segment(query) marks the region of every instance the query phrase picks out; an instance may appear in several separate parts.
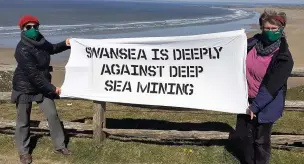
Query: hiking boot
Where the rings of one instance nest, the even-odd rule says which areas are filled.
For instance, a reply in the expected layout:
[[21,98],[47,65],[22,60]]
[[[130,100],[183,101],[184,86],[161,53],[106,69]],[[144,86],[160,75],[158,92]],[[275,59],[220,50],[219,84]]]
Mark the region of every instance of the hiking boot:
[[56,150],[57,153],[60,153],[67,156],[72,154],[72,152],[66,148],[64,148]]
[[32,158],[30,154],[23,154],[25,155],[20,155],[20,162],[23,164],[31,164],[32,162]]

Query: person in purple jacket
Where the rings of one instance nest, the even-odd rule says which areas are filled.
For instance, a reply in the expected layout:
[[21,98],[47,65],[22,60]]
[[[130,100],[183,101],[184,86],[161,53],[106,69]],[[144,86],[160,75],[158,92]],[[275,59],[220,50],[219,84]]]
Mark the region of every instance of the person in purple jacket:
[[285,104],[285,99],[287,87],[287,81],[291,73],[294,64],[292,56],[289,50],[284,30],[286,26],[286,14],[282,12],[278,13],[275,11],[265,11],[261,15],[259,19],[260,28],[262,32],[248,39],[248,52],[246,60],[246,72],[248,87],[249,105],[248,110],[248,114],[241,114],[237,115],[236,129],[235,133],[237,137],[237,144],[233,145],[239,148],[238,156],[241,163],[252,164],[269,164],[271,153],[271,133],[273,124],[282,116]]

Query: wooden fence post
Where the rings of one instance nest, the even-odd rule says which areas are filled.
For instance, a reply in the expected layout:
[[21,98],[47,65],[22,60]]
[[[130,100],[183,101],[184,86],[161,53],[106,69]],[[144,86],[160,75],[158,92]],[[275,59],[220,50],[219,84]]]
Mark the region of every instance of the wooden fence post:
[[105,119],[106,103],[104,102],[100,102],[94,101],[93,106],[94,113],[93,120],[93,138],[96,142],[98,145],[102,145],[104,140],[106,139],[106,134],[103,130],[105,127],[106,129],[106,117]]

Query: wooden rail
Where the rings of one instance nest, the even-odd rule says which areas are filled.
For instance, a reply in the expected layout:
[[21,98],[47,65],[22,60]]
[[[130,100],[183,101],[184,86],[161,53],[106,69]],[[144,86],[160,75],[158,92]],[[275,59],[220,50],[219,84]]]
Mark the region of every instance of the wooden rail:
[[[152,130],[130,129],[109,129],[102,127],[101,129],[98,125],[94,125],[82,123],[70,122],[63,122],[64,128],[67,130],[76,130],[79,132],[77,133],[90,131],[92,133],[86,134],[82,134],[78,136],[90,137],[93,132],[93,137],[98,143],[102,143],[107,135],[118,137],[138,139],[144,139],[162,141],[172,141],[176,140],[195,141],[200,140],[198,141],[219,140],[228,140],[229,136],[229,132],[209,131],[188,131],[166,130]],[[293,144],[300,141],[304,141],[304,135],[291,135],[286,134],[282,135],[272,135],[272,145],[284,145]],[[9,132],[13,133],[15,125],[15,121],[7,120],[0,120],[0,132]],[[31,125],[31,129],[45,130],[44,133],[47,131],[48,133],[48,126],[47,122],[43,121],[39,122],[40,121],[32,121]],[[99,133],[103,135],[101,135],[94,133]]]
[[[226,140],[229,136],[229,132],[207,131],[186,131],[164,130],[147,130],[125,129],[106,129],[106,118],[105,120],[106,102],[94,102],[93,108],[94,112],[93,121],[93,125],[86,124],[82,123],[70,122],[63,122],[65,129],[75,130],[80,131],[92,131],[93,137],[98,144],[102,144],[108,135],[128,137],[143,138],[141,139],[152,138],[158,140]],[[304,135],[272,135],[272,143],[274,144],[283,145],[287,143],[291,144],[295,142],[304,142]],[[288,101],[288,99],[285,103],[286,111],[304,111],[304,101]],[[0,120],[0,131],[4,132],[9,131],[15,127],[15,121],[4,120]],[[300,68],[298,69],[294,69],[290,77],[304,77],[304,68]],[[39,129],[48,130],[47,122],[40,122],[35,125],[31,125],[31,127]],[[5,101],[10,100],[11,92],[0,92],[0,101]],[[0,71],[14,71],[15,66],[6,66],[0,65]],[[57,67],[53,69],[59,71],[64,71],[64,67]],[[188,111],[181,111],[184,112],[190,112]]]

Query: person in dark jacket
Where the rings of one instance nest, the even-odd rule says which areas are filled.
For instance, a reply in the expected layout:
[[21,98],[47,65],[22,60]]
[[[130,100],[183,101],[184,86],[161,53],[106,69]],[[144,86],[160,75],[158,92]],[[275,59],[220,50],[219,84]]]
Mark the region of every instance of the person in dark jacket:
[[278,13],[272,10],[266,11],[260,16],[259,21],[260,29],[262,30],[262,34],[257,34],[251,38],[248,39],[248,52],[246,60],[246,72],[248,87],[249,106],[247,115],[241,114],[237,115],[237,121],[235,134],[237,142],[233,145],[238,148],[237,156],[242,164],[268,164],[271,156],[271,133],[273,124],[282,116],[285,104],[285,98],[287,87],[287,81],[291,73],[294,64],[293,59],[289,50],[287,41],[284,33],[284,29],[286,26],[286,14],[282,12]]
[[57,113],[54,99],[59,98],[61,89],[51,84],[51,74],[52,68],[50,64],[51,55],[62,52],[69,49],[70,47],[69,39],[66,40],[57,44],[52,44],[45,39],[43,35],[39,31],[39,20],[35,17],[30,15],[26,15],[20,18],[19,25],[21,32],[21,39],[16,48],[15,53],[15,58],[17,62],[17,66],[14,73],[13,80],[12,102],[16,104],[17,111],[17,115],[15,137],[16,144],[20,158],[21,163],[32,163],[32,158],[29,153],[30,133],[30,115],[32,106],[32,102],[37,102],[39,105],[41,110],[46,117],[50,128],[51,137],[56,151],[65,155],[70,155],[71,153],[66,147],[64,140],[65,140],[64,131]]

